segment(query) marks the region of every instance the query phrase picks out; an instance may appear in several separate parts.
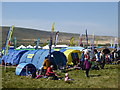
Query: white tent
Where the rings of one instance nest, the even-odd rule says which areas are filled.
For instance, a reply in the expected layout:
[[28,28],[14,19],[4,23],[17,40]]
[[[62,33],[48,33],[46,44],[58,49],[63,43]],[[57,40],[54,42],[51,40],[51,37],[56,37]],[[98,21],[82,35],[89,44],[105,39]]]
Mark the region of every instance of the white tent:
[[[49,49],[49,45],[47,45],[42,48],[44,49]],[[53,45],[52,46],[53,48]]]
[[27,48],[35,48],[33,46],[29,45],[28,44]]
[[67,48],[69,46],[65,45],[57,45],[54,47],[63,48]]
[[[52,50],[55,46],[55,48],[59,48],[59,49],[63,48],[67,48],[69,46],[65,45],[55,45],[57,46],[52,45]],[[42,48],[44,49],[49,49],[49,45],[47,45]]]
[[[39,45],[38,48],[41,48]],[[36,46],[33,47],[36,48]]]
[[23,45],[20,46],[15,49],[23,49],[27,48]]

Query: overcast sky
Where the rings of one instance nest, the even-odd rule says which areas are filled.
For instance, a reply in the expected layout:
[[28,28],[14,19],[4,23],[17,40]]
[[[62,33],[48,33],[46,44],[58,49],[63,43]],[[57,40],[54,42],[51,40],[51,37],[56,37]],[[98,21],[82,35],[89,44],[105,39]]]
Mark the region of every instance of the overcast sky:
[[14,25],[20,27],[25,27],[37,29],[41,30],[45,30],[50,31],[52,23],[55,22],[55,31],[66,32],[76,33],[80,33],[85,34],[85,30],[87,29],[88,30],[88,34],[102,35],[109,36],[118,36],[118,3],[116,2],[3,2],[2,5],[2,25],[5,26],[7,25],[8,26]]

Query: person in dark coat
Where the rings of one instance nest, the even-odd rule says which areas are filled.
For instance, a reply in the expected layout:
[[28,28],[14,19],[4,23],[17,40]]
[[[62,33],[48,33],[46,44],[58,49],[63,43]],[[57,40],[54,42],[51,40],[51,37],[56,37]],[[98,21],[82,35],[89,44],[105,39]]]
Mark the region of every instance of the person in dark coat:
[[81,68],[84,69],[83,63],[84,65],[84,60],[85,56],[84,55],[84,51],[82,51],[80,62]]
[[89,71],[91,67],[91,64],[89,60],[87,58],[84,62],[84,64],[86,72],[86,77],[89,77]]
[[105,63],[105,55],[106,54],[102,53],[101,62],[101,66],[100,64],[101,69],[104,69]]

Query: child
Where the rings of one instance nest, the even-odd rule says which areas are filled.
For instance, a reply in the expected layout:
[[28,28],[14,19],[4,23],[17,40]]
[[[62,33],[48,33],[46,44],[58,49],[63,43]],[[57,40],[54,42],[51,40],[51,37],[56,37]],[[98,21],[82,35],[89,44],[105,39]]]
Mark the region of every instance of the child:
[[66,72],[64,81],[67,82],[69,82],[74,79],[70,79],[68,73],[67,74]]

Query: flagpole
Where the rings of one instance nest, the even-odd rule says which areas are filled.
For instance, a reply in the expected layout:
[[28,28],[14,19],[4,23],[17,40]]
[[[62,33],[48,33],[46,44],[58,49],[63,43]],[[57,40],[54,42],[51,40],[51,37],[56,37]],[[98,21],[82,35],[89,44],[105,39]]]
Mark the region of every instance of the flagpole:
[[57,44],[59,32],[58,30],[55,35],[54,45],[54,49]]
[[54,25],[55,23],[52,24],[52,28],[51,31],[52,29],[51,33],[50,38],[49,51],[49,61],[51,58],[51,54],[52,42],[53,38],[52,38],[54,30]]
[[80,46],[80,41],[81,37],[80,39],[81,33],[79,36],[78,42],[78,46]]
[[38,38],[37,41],[35,49],[39,49],[38,48],[40,42],[40,38]]
[[[10,46],[10,41],[13,33],[14,27],[13,25],[11,28],[10,26],[10,28],[7,35],[6,44],[4,52],[4,56],[6,56],[8,54],[8,50]],[[5,71],[6,69],[6,60],[5,62]]]
[[17,45],[17,40],[15,36],[14,38],[14,49],[16,49]]
[[87,29],[86,30],[86,40],[87,50],[88,48],[88,40]]
[[83,47],[82,38],[82,33],[80,36],[80,46]]

